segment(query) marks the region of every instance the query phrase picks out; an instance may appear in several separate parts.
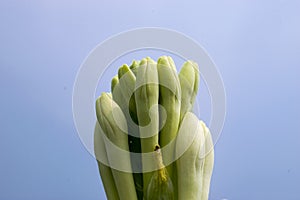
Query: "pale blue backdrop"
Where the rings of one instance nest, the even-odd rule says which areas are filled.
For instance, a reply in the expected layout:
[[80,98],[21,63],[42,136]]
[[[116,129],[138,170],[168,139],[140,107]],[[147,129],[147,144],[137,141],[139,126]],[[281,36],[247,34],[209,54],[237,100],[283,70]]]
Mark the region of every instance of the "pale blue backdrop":
[[299,156],[300,148],[300,25],[300,2],[296,0],[257,0],[161,1],[97,1],[93,0],[79,1],[1,0],[0,5],[0,170],[0,200],[60,200],[105,199],[95,160],[85,149],[81,143],[74,126],[72,115],[72,89],[78,68],[91,49],[108,37],[121,31],[144,26],[152,26],[170,28],[184,33],[193,38],[205,47],[217,65],[223,78],[227,95],[227,116],[222,135],[216,146],[215,167],[212,179],[210,200],[226,199],[231,200],[299,200],[300,162]]

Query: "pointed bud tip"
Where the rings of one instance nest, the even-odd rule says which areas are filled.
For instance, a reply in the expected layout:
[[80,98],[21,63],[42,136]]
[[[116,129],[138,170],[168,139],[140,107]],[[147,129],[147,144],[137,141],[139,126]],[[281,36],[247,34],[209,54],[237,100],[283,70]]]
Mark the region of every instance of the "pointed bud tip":
[[188,64],[192,66],[196,71],[199,71],[199,67],[197,63],[191,60],[186,61],[186,64]]
[[136,68],[139,64],[139,61],[135,60],[133,60],[131,66],[130,64],[130,69]]
[[113,93],[113,91],[115,87],[119,82],[118,75],[117,75],[113,77],[111,81],[111,90]]
[[118,77],[119,79],[125,74],[129,71],[130,71],[130,69],[127,64],[124,64],[119,68],[118,73]]
[[101,106],[105,103],[108,103],[112,101],[112,98],[111,93],[103,92],[102,91],[101,95],[97,100],[97,102],[98,100]]

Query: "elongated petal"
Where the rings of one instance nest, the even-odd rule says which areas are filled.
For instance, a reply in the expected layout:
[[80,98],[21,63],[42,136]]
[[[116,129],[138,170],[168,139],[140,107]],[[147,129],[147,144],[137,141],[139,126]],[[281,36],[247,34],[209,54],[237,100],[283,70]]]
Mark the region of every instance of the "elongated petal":
[[102,137],[102,130],[98,122],[97,120],[95,127],[94,134],[94,149],[101,178],[105,191],[108,200],[119,200],[118,192],[116,187],[111,168],[109,166],[106,149],[105,148],[105,144]]
[[177,74],[175,66],[172,65],[173,61],[170,61],[171,58],[164,56],[159,58],[157,66],[159,78],[160,85],[159,90],[159,96],[160,94],[159,102],[165,110],[167,115],[166,118],[166,122],[160,132],[159,138],[160,140],[160,145],[163,147],[175,138],[178,130],[180,115],[180,108],[181,88],[179,80]]
[[[175,139],[178,131],[180,117],[181,99],[181,88],[178,76],[176,71],[176,67],[171,57],[163,56],[159,58],[157,65],[160,85],[159,90],[160,96],[159,100],[159,104],[165,109],[166,115],[166,120],[163,119],[164,115],[160,114],[160,122],[164,121],[165,123],[160,131],[159,136],[159,141],[161,146],[163,147],[168,144]],[[176,189],[177,184],[176,167],[175,163],[167,167],[168,174],[169,174]],[[169,163],[173,161],[174,154],[170,153],[166,155],[163,155],[164,162]],[[176,193],[177,191],[173,191]]]
[[[185,199],[194,200],[199,200],[202,194],[203,182],[203,177],[204,159],[199,156],[201,151],[203,150],[205,137],[204,136],[204,131],[196,116],[192,113],[188,112],[183,119],[180,128],[180,139],[178,138],[176,146],[176,153],[184,151],[183,155],[176,161],[177,168],[178,182],[178,200],[187,200]],[[194,136],[193,138],[190,136]]]
[[[130,157],[128,143],[128,138],[124,131],[127,131],[127,126],[126,119],[120,108],[113,100],[110,95],[104,93],[97,99],[96,104],[96,112],[98,121],[105,134],[110,141],[118,147],[128,152],[127,154],[117,155],[113,152],[108,142],[105,142],[108,160],[111,166],[116,164],[114,163],[119,163],[119,165],[124,165],[131,169]],[[136,200],[137,196],[133,179],[132,173],[125,172],[112,168],[112,172],[118,193],[121,200],[126,199],[132,199]]]
[[[159,94],[158,77],[157,69],[156,64],[153,60],[149,58],[141,59],[137,72],[135,99],[137,112],[138,122],[140,127],[141,145],[142,153],[151,152],[155,147],[158,143],[159,114],[157,105],[158,105]],[[152,173],[143,173],[143,181],[144,195],[146,192]],[[144,157],[142,155],[142,163],[145,163]]]
[[203,183],[202,195],[201,200],[208,200],[210,188],[210,184],[213,170],[214,164],[214,152],[213,143],[210,131],[204,123],[205,122],[200,121],[201,124],[204,130],[205,140],[205,151],[201,157],[205,156],[204,157],[205,161],[204,160],[203,177]]
[[181,106],[180,117],[181,121],[186,112],[188,112],[192,110],[195,99],[198,91],[199,83],[199,72],[198,65],[194,62],[190,61],[186,61],[183,65],[181,70],[180,71],[178,76],[180,81],[181,89]]
[[[120,67],[118,74],[118,81],[113,92],[113,98],[115,101],[121,108],[126,117],[128,129],[128,143],[130,152],[141,153],[141,146],[139,136],[139,130],[137,124],[137,120],[136,107],[134,91],[135,87],[136,80],[135,76],[126,64]],[[141,198],[143,197],[143,190],[142,185],[143,187],[142,174],[140,173],[134,173],[133,175],[136,189],[138,197]],[[139,171],[142,167],[141,159],[140,155],[135,157],[131,157],[131,162],[133,169],[138,169]]]

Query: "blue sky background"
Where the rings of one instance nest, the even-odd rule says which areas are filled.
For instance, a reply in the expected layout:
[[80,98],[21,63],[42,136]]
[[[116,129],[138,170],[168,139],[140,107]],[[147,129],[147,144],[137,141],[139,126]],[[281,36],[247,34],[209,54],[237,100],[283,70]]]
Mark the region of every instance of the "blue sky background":
[[300,30],[299,26],[300,14],[300,1],[267,0],[155,1],[96,1],[92,0],[82,1],[31,1],[4,0],[0,2],[0,124],[0,199],[6,200],[41,199],[45,200],[62,199],[105,199],[95,160],[85,149],[81,143],[74,126],[72,112],[72,88],[79,66],[90,51],[100,42],[112,35],[125,30],[145,26],[155,26],[173,29],[188,35],[204,46],[217,65],[223,78],[227,95],[227,118],[221,137],[216,146],[215,166],[212,182],[210,199],[247,200],[283,199],[292,200],[300,199],[299,183],[300,177],[300,127]]

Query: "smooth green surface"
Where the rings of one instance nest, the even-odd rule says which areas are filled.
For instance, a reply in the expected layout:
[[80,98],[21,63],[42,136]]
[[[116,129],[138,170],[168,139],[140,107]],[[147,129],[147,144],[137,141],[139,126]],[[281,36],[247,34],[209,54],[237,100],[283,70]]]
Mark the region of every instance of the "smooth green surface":
[[[124,198],[125,192],[140,200],[160,200],[164,199],[187,200],[207,200],[209,193],[213,164],[213,150],[205,157],[207,148],[212,147],[210,134],[204,123],[191,113],[199,85],[199,72],[197,64],[191,61],[185,62],[178,75],[175,64],[170,56],[161,56],[157,62],[148,57],[138,61],[133,61],[130,67],[125,64],[119,68],[118,75],[113,77],[111,83],[112,93],[104,93],[96,100],[96,111],[98,120],[108,139],[118,146],[127,151],[141,153],[153,152],[159,144],[162,148],[174,141],[176,149],[167,154],[160,154],[153,161],[159,169],[152,172],[131,174],[122,172],[99,165],[101,177],[107,170],[108,176],[103,178],[105,184],[115,185],[120,199]],[[121,165],[137,165],[142,169],[146,169],[146,158],[142,154],[141,159],[132,160],[129,154],[120,158],[107,150],[107,159],[110,164],[115,161]],[[175,157],[179,153],[180,157],[173,163]],[[110,183],[107,179],[112,178],[109,173],[114,177]],[[180,130],[180,140],[176,137]],[[124,131],[128,131],[129,135],[125,135]],[[164,163],[172,163],[166,167]],[[192,139],[191,134],[196,134]],[[113,155],[117,157],[112,160]],[[121,183],[126,184],[125,188]]]
[[[102,135],[102,130],[97,120],[95,127],[94,136],[94,147],[95,155],[97,159],[97,163],[98,165],[99,171],[102,181],[105,191],[107,199],[112,200],[119,200],[119,197],[115,182],[113,176],[111,168],[108,166],[109,162],[108,163],[107,153],[105,148],[105,144]],[[100,160],[100,158],[104,159],[105,160]]]
[[[129,151],[127,134],[124,133],[119,127],[123,128],[127,130],[127,126],[126,119],[123,114],[119,106],[113,100],[111,96],[105,93],[101,93],[103,94],[97,99],[96,104],[96,110],[98,121],[106,136],[111,141],[117,146],[126,151]],[[137,200],[137,196],[134,182],[132,173],[124,172],[117,170],[112,168],[112,173],[119,196],[120,200],[129,200],[127,199]],[[112,165],[112,161],[116,161],[121,164],[127,166],[131,166],[129,153],[126,157],[124,156],[116,158],[111,154],[110,149],[107,149],[107,144],[105,143],[107,152],[108,162]],[[113,112],[116,112],[116,115],[113,115]],[[118,125],[116,122],[117,119]]]
[[[140,133],[141,137],[153,135],[151,137],[143,138],[141,140],[141,149],[143,153],[150,152],[154,151],[155,146],[158,145],[159,116],[159,112],[157,107],[151,107],[158,104],[159,96],[159,86],[154,82],[158,83],[158,75],[156,66],[156,62],[150,58],[146,58],[141,60],[137,72],[137,78],[136,82],[142,86],[137,88],[135,93],[135,97],[137,112],[138,121],[140,126]],[[143,186],[144,194],[146,194],[147,189],[152,173],[148,172],[143,174]],[[142,164],[145,161],[142,154]],[[142,128],[147,125],[149,125],[148,128]]]

